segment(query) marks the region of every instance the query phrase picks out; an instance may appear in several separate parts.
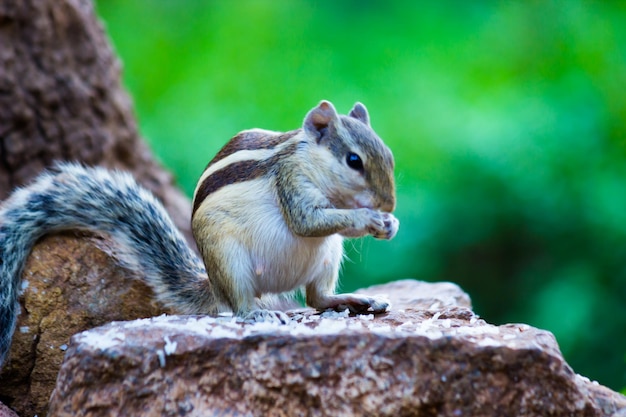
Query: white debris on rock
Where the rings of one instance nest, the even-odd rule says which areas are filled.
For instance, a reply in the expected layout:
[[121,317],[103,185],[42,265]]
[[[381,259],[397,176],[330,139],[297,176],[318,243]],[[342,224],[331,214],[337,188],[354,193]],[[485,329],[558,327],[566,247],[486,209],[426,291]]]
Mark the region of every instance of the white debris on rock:
[[29,281],[25,280],[23,280],[20,285],[20,293],[18,294],[22,295],[25,290],[29,287]]
[[125,340],[126,336],[124,333],[115,328],[110,328],[102,334],[90,331],[83,332],[77,335],[79,342],[89,345],[99,350],[105,350],[117,346]]
[[170,355],[174,353],[175,353],[177,346],[177,342],[172,342],[168,336],[164,337],[165,344],[163,350],[165,354],[169,356]]
[[412,334],[435,340],[445,337],[461,337],[480,346],[490,346],[507,345],[516,343],[520,329],[514,328],[503,332],[496,326],[488,325],[472,316],[464,325],[451,318],[447,311],[434,311],[431,316],[421,321],[409,321],[400,324],[376,320],[373,314],[350,316],[348,310],[340,312],[326,312],[319,314],[303,312],[294,314],[289,322],[285,324],[270,321],[250,323],[231,315],[222,315],[217,317],[201,316],[170,316],[166,315],[116,324],[122,328],[118,333],[113,327],[99,336],[93,332],[87,332],[78,336],[80,341],[94,346],[101,350],[113,347],[124,341],[124,332],[128,330],[150,329],[163,331],[165,344],[162,350],[156,352],[160,365],[165,366],[165,357],[175,353],[181,346],[180,341],[172,341],[175,336],[181,334],[190,334],[213,339],[241,339],[255,336],[268,335],[278,336],[288,334],[294,337],[328,335],[369,332],[387,337],[405,337]]
[[165,367],[166,363],[165,352],[161,349],[156,350],[156,352],[160,367],[163,368]]
[[349,311],[346,307],[346,309],[340,312],[335,311],[331,310],[326,311],[321,314],[321,318],[345,318],[349,317]]

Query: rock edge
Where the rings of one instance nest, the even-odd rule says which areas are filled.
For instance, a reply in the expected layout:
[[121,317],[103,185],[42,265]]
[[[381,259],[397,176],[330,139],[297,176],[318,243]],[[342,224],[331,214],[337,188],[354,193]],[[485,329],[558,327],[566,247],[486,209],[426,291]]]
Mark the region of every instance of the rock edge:
[[[246,324],[232,317],[163,316],[149,319],[113,323],[75,335],[67,352],[50,405],[50,416],[98,416],[123,414],[148,416],[245,415],[327,415],[331,416],[492,415],[616,416],[626,412],[626,398],[574,373],[564,360],[551,333],[524,325],[495,326],[484,322],[468,308],[469,298],[457,287],[456,296],[451,296],[451,284],[428,284],[415,281],[400,281],[387,287],[392,294],[413,295],[414,307],[396,308],[382,316],[365,315],[350,317],[345,313],[317,314],[311,310],[290,311],[292,322],[287,325],[268,323]],[[467,300],[466,305],[458,306],[458,300]],[[383,286],[375,288],[375,292],[385,292]]]

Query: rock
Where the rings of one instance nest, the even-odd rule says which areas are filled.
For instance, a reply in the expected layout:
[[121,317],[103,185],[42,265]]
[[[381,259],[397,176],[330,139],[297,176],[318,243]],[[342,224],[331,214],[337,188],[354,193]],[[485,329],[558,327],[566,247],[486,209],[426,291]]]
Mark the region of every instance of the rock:
[[470,297],[455,284],[453,283],[442,282],[435,284],[408,279],[404,280],[399,280],[385,284],[372,286],[355,292],[370,295],[387,295],[393,302],[392,308],[395,310],[410,308],[420,310],[434,310],[444,307],[463,307],[469,309],[472,307]]
[[[397,307],[387,314],[376,317],[370,315],[351,317],[342,313],[318,314],[309,309],[291,312],[292,322],[286,325],[270,323],[245,324],[231,317],[190,317],[168,316],[110,324],[75,335],[66,354],[50,404],[50,416],[98,416],[123,415],[160,416],[294,416],[298,415],[339,416],[466,416],[477,415],[548,416],[608,416],[626,413],[626,398],[574,373],[564,360],[551,333],[523,325],[496,326],[485,323],[468,308],[468,298],[454,285],[404,281],[374,289],[388,294]],[[417,308],[404,304],[403,300],[412,300]],[[402,297],[394,300],[397,289]]]
[[18,415],[12,410],[1,403],[0,404],[0,417],[18,417]]
[[165,311],[152,299],[152,291],[129,271],[118,266],[109,254],[112,250],[105,239],[85,235],[63,234],[44,238],[34,248],[26,264],[22,285],[24,290],[20,299],[21,310],[8,361],[0,371],[0,399],[23,415],[44,415],[67,347],[73,334],[116,320],[128,320],[159,315]]

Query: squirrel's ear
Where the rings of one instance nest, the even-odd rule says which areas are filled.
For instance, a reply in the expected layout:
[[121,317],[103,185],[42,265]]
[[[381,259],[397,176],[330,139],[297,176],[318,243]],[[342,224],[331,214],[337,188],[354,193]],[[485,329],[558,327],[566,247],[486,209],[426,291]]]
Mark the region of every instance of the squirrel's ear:
[[306,116],[303,125],[305,132],[315,137],[318,141],[322,139],[330,124],[338,119],[337,113],[331,102],[325,100],[320,102],[320,104],[309,112]]
[[361,121],[361,123],[362,121],[365,125],[370,126],[369,116],[368,112],[366,108],[362,103],[358,102],[356,102],[349,114],[349,116]]

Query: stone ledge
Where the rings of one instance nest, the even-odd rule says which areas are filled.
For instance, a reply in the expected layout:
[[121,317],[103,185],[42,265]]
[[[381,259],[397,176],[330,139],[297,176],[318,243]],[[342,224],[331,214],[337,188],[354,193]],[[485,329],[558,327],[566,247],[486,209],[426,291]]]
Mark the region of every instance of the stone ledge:
[[466,303],[452,300],[470,300],[456,286],[403,281],[372,289],[379,293],[387,293],[394,303],[397,290],[408,298],[415,297],[418,308],[394,308],[390,313],[380,316],[350,316],[341,313],[317,314],[311,310],[291,311],[292,322],[287,325],[268,323],[246,324],[231,317],[216,318],[167,316],[110,324],[73,336],[50,402],[50,414],[56,416],[140,415],[144,416],[249,415],[407,416],[412,415],[495,415],[612,416],[626,411],[626,398],[575,374],[565,362],[552,334],[526,325],[492,326],[471,313]]

